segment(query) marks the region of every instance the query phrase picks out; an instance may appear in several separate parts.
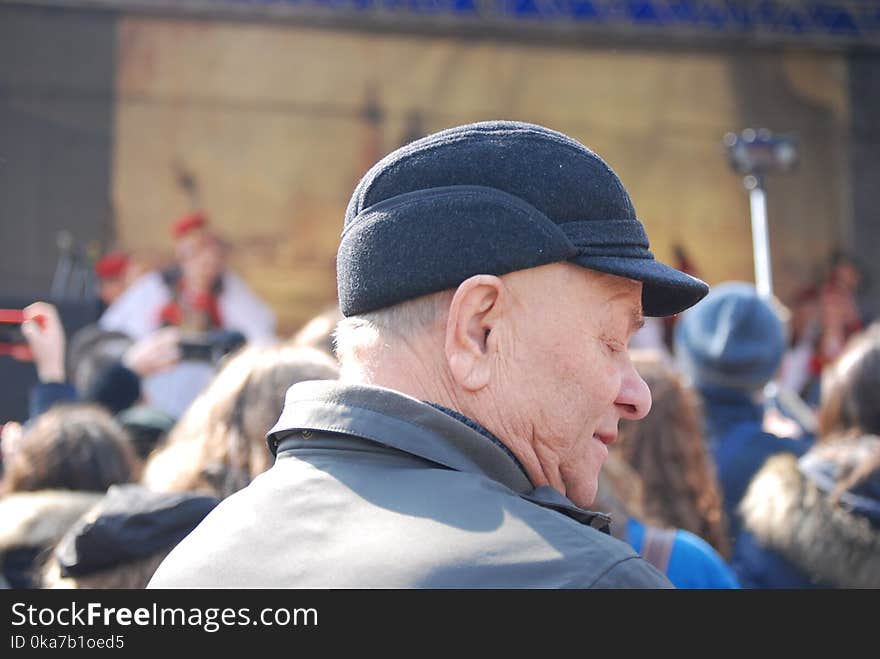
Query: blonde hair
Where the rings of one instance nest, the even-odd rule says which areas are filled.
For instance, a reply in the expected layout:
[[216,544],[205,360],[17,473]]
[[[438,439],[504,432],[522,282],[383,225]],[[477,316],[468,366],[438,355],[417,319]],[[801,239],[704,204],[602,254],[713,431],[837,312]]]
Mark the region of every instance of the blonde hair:
[[229,360],[204,392],[200,394],[170,433],[166,443],[154,452],[146,466],[143,482],[146,486],[159,491],[193,491],[224,498],[246,486],[256,476],[270,467],[273,459],[266,444],[265,435],[281,414],[287,389],[298,381],[338,378],[338,366],[332,358],[317,349],[286,346],[249,346]]
[[312,318],[288,341],[288,345],[294,346],[315,348],[323,351],[335,358],[336,354],[334,335],[338,324],[344,318],[338,306],[335,305],[326,309]]

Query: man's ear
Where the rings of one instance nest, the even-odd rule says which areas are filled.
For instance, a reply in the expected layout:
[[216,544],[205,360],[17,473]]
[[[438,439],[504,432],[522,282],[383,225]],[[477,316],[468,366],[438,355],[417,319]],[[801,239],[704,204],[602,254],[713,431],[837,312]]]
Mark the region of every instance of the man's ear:
[[449,310],[446,327],[445,342],[445,353],[452,376],[457,383],[468,391],[476,391],[488,385],[492,370],[492,357],[497,343],[493,331],[504,297],[505,285],[499,277],[488,275],[476,275],[462,282],[455,291]]

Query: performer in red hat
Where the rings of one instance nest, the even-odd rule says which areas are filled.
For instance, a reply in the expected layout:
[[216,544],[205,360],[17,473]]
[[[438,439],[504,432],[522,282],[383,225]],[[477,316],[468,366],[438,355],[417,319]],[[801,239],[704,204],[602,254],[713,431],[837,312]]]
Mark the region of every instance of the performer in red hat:
[[176,265],[162,272],[163,277],[172,297],[160,310],[160,320],[163,325],[172,325],[195,331],[205,331],[224,327],[218,302],[222,291],[225,249],[220,240],[208,230],[206,216],[201,212],[194,212],[182,216],[172,224],[171,231],[175,241]]
[[173,224],[171,229],[173,237],[177,240],[194,231],[206,227],[207,220],[204,214],[200,211],[196,211],[184,215],[177,219]]
[[[136,339],[149,335],[162,327],[173,326],[189,332],[204,332],[212,330],[232,330],[240,332],[250,342],[270,342],[275,340],[273,311],[226,265],[227,247],[210,228],[207,216],[201,210],[183,215],[171,224],[170,232],[174,240],[175,264],[161,271],[152,271],[142,276],[106,310],[99,320],[101,329],[121,331]],[[213,365],[205,363],[182,363],[177,368],[151,377],[158,381],[154,387],[150,381],[144,381],[145,390],[153,392],[152,403],[173,416],[179,416],[194,397],[214,374]]]
[[111,252],[99,259],[95,265],[95,272],[98,282],[98,295],[105,307],[109,307],[114,301],[122,295],[128,286],[129,258],[127,254],[120,252]]

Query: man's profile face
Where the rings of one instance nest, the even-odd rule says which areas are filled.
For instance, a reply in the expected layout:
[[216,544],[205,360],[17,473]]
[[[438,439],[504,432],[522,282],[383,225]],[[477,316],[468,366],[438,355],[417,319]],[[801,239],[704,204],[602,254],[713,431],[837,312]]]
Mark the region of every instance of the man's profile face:
[[589,506],[595,497],[599,472],[608,454],[607,444],[616,440],[619,418],[639,419],[647,415],[651,402],[647,386],[632,366],[627,351],[629,339],[641,325],[641,283],[621,277],[600,273],[566,263],[535,268],[507,275],[516,295],[515,335],[505,359],[510,372],[504,379],[502,401],[511,420],[516,419],[515,429],[530,441],[551,484],[582,508]]

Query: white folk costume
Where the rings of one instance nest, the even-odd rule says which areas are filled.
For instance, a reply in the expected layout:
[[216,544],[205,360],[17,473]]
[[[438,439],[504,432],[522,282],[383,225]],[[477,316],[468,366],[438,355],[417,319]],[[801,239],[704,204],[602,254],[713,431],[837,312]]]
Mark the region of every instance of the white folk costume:
[[[183,288],[180,268],[170,268],[163,271],[152,271],[140,277],[99,318],[98,325],[102,330],[123,332],[136,340],[142,339],[164,326],[178,326],[184,329],[203,331],[221,329],[241,332],[249,343],[270,343],[275,341],[275,318],[273,312],[247,285],[241,277],[227,269],[220,274],[210,293],[190,297]],[[178,418],[213,377],[216,368],[211,363],[199,361],[183,361],[171,369],[145,377],[141,385],[149,404]],[[189,232],[203,227],[207,221],[201,213],[194,213],[180,218],[172,227],[175,238],[180,238]]]

